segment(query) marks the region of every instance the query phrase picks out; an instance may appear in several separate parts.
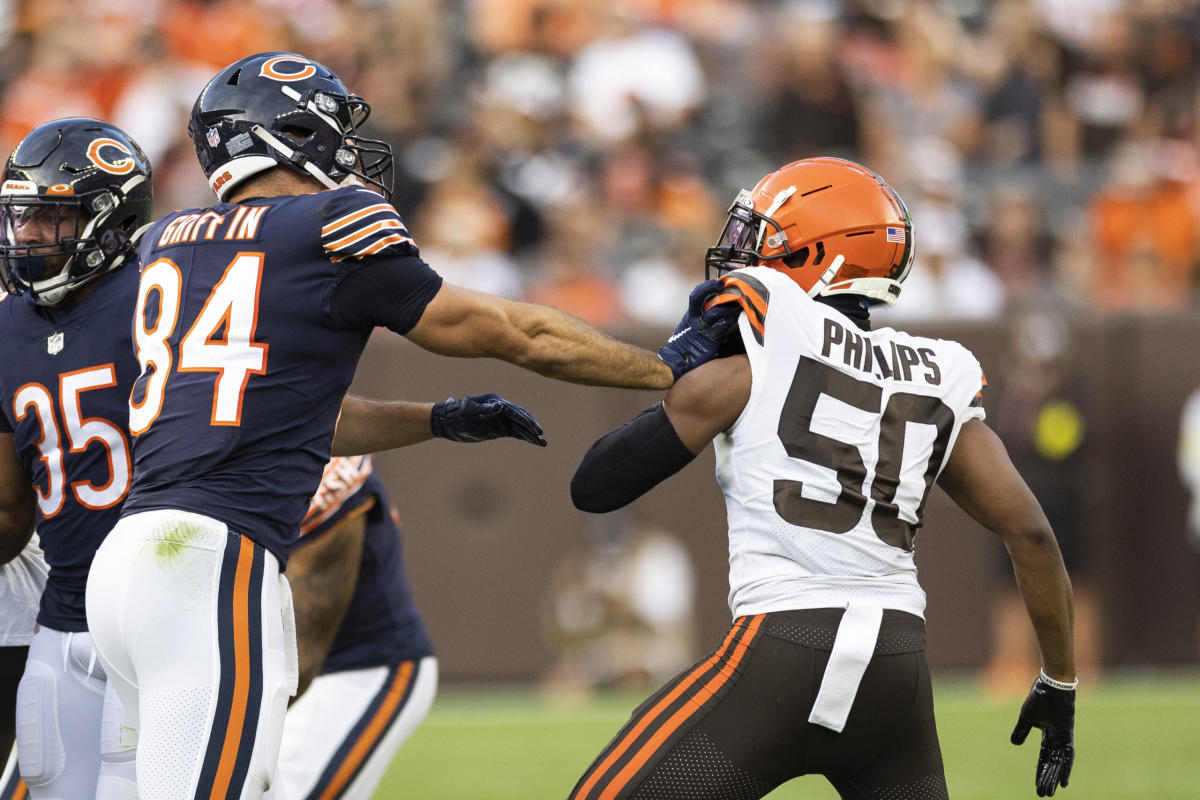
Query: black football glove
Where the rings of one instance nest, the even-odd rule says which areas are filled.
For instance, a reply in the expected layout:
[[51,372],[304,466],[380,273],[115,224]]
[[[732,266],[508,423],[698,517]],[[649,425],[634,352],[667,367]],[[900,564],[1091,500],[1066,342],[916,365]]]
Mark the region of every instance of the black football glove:
[[1038,797],[1053,796],[1058,786],[1067,787],[1074,758],[1073,734],[1075,703],[1075,689],[1055,688],[1039,675],[1021,707],[1017,723],[1011,735],[1011,742],[1016,745],[1022,745],[1033,726],[1042,730],[1042,740],[1035,778]]
[[658,352],[658,356],[671,370],[676,380],[692,369],[715,358],[722,343],[730,332],[736,329],[736,320],[742,309],[736,304],[723,304],[704,311],[704,303],[723,289],[722,284],[716,280],[708,280],[695,287],[689,295],[688,309],[667,342]]
[[453,398],[434,404],[431,415],[431,428],[434,436],[458,442],[474,443],[505,437],[512,437],[540,446],[546,446],[547,442],[542,436],[542,430],[534,418],[524,409],[493,393],[457,399]]

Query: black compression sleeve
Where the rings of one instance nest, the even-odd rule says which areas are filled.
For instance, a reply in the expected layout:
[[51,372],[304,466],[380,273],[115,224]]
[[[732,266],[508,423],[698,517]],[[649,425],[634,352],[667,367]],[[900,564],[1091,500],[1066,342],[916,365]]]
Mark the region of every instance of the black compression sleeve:
[[611,511],[625,506],[691,462],[695,456],[685,446],[671,424],[661,402],[652,408],[642,412],[634,419],[596,441],[584,456],[571,482],[572,499],[577,509],[597,513]]
[[442,278],[418,256],[381,259],[365,264],[344,276],[333,291],[330,299],[329,312],[339,326],[350,329],[359,329],[383,326],[403,335],[416,326],[425,308],[442,286]]

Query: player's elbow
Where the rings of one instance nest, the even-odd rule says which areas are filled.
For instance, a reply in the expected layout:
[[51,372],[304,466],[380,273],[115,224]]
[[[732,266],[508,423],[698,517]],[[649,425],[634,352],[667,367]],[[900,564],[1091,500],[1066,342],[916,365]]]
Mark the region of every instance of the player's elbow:
[[589,471],[582,467],[571,480],[570,487],[572,501],[577,509],[591,513],[605,513],[616,510],[624,505],[610,490]]
[[518,366],[544,376],[555,377],[565,373],[571,363],[571,359],[567,358],[544,342],[534,340],[525,343],[520,347],[515,349],[514,357],[509,360]]
[[550,330],[536,318],[516,319],[505,342],[506,350],[505,359],[516,365],[539,374],[553,376],[567,366],[570,359],[562,347],[557,347],[555,339]]
[[1000,533],[1009,552],[1015,556],[1019,554],[1035,555],[1041,553],[1058,553],[1058,545],[1052,528],[1044,514],[1031,514],[1011,522],[1001,528]]
[[532,304],[510,303],[504,307],[503,323],[499,328],[488,333],[484,347],[490,347],[494,356],[539,374],[553,377],[568,369],[573,356],[556,334],[555,312],[548,308]]

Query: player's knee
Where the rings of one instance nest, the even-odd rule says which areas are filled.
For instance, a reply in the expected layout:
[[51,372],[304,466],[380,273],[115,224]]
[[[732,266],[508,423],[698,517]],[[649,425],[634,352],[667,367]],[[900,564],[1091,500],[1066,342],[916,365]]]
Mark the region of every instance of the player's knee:
[[45,786],[62,774],[66,767],[66,753],[57,720],[58,716],[57,676],[48,665],[30,660],[18,688],[16,717],[18,761],[22,778],[32,787]]

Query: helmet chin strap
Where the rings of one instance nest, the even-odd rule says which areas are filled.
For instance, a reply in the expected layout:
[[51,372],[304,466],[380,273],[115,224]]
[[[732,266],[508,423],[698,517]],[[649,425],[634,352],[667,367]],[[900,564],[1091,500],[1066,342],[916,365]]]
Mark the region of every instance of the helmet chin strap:
[[[53,284],[68,274],[72,259],[76,256],[70,256],[60,271],[54,275],[38,281],[30,281],[30,286],[36,293],[38,304],[54,306],[58,304],[66,297],[70,290],[70,281],[65,280],[57,285]],[[51,288],[41,288],[47,286]]]
[[260,125],[254,125],[250,131],[264,141],[267,145],[281,154],[292,164],[310,174],[327,188],[332,189],[340,188],[344,184],[340,184],[323,172],[309,159],[288,146],[284,142]]
[[814,297],[821,293],[831,282],[844,262],[844,256],[839,254],[834,259],[818,280],[807,292],[809,297]]

